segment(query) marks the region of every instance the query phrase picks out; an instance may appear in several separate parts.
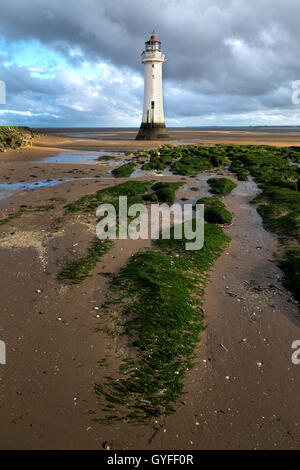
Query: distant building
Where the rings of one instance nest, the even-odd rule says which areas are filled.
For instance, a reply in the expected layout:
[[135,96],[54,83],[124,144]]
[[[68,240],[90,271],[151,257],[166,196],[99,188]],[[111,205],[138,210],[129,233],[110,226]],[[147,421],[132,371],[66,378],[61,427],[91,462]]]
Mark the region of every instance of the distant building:
[[145,42],[145,49],[142,54],[142,62],[144,65],[144,101],[143,114],[141,126],[136,138],[138,140],[154,140],[169,139],[164,120],[162,82],[162,65],[165,60],[165,56],[162,52],[161,47],[161,42],[157,40],[155,32],[152,33],[149,41]]

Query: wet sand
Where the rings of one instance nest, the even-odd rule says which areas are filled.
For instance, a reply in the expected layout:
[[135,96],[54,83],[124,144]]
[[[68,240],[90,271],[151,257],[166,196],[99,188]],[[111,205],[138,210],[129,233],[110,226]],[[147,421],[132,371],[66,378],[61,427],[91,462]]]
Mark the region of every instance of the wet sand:
[[[104,299],[111,275],[118,272],[132,254],[145,246],[145,241],[118,241],[82,285],[66,287],[55,279],[65,255],[84,253],[95,229],[93,217],[80,214],[66,220],[57,230],[53,219],[62,215],[64,202],[59,200],[73,201],[83,195],[123,181],[110,178],[107,173],[109,166],[97,163],[46,163],[38,161],[70,146],[113,150],[147,147],[143,143],[125,140],[129,133],[118,134],[118,139],[87,143],[66,137],[43,136],[35,141],[32,148],[0,154],[0,183],[66,178],[74,178],[78,180],[61,183],[57,186],[25,190],[0,200],[0,218],[15,211],[21,206],[49,204],[51,198],[57,198],[54,211],[29,213],[0,227],[1,282],[1,308],[0,337],[7,344],[7,364],[0,366],[0,449],[102,449],[103,442],[109,442],[113,449],[233,449],[295,449],[300,447],[300,405],[299,401],[300,367],[291,363],[291,343],[300,337],[299,309],[280,282],[282,274],[275,264],[274,254],[278,248],[276,238],[264,230],[259,216],[249,202],[253,197],[253,186],[239,181],[240,189],[223,200],[234,215],[233,224],[224,230],[233,240],[214,265],[206,291],[205,304],[207,328],[196,351],[195,366],[186,376],[184,394],[178,404],[176,413],[166,419],[163,430],[154,437],[150,427],[121,424],[110,426],[94,421],[102,416],[92,386],[109,373],[97,362],[105,358],[112,370],[115,365],[117,352],[122,346],[94,328],[99,324],[96,315]],[[300,145],[299,135],[255,135],[247,136],[206,133],[205,137],[212,143],[229,139],[247,139],[242,143],[264,143],[280,145]],[[191,178],[183,178],[192,186],[199,186],[199,196],[207,191],[207,182]],[[198,197],[186,186],[177,192],[177,197]],[[182,142],[195,136],[188,132],[181,135]],[[183,177],[155,177],[159,180],[177,180]],[[149,142],[149,147],[156,147],[158,143]]]

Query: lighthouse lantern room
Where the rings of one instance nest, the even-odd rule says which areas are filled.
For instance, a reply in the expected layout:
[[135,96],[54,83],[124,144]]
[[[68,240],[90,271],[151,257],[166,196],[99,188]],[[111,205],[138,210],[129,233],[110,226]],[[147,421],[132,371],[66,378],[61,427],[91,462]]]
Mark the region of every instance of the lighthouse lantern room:
[[142,121],[139,131],[136,137],[137,140],[153,140],[170,139],[165,126],[163,104],[162,79],[162,65],[165,60],[165,56],[162,52],[161,47],[161,42],[157,40],[155,31],[153,31],[149,40],[150,41],[145,42],[145,49],[142,53],[142,62],[144,65],[144,101]]

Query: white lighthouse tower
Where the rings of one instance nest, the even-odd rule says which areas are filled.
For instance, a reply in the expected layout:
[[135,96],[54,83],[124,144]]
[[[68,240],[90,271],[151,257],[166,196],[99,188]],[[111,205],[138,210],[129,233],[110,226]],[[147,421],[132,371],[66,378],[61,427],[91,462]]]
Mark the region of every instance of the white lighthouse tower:
[[163,104],[162,79],[162,65],[165,60],[165,56],[162,52],[161,47],[161,42],[157,40],[155,31],[153,31],[149,41],[145,42],[145,49],[142,53],[142,62],[144,65],[144,101],[143,114],[141,126],[136,138],[138,140],[153,140],[170,139],[165,126]]

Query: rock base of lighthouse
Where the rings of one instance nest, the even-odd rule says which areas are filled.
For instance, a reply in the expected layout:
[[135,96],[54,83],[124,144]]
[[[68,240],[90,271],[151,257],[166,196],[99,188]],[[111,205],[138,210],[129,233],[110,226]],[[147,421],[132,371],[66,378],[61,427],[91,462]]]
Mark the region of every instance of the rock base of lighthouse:
[[166,127],[164,123],[142,123],[138,133],[136,137],[136,140],[166,140],[170,139],[170,137],[167,131]]

